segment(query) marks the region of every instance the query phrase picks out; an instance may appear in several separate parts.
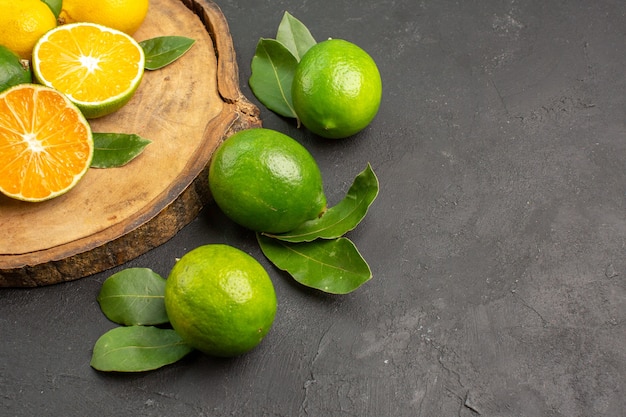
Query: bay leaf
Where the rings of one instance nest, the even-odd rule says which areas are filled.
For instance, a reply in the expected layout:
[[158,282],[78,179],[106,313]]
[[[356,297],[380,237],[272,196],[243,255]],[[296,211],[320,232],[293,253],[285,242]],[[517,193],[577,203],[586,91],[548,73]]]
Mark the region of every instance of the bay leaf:
[[111,133],[99,133],[93,132],[94,148],[94,153],[91,165],[92,168],[107,168],[120,167],[128,163],[142,153],[144,149],[151,141],[143,138],[135,134]]
[[62,9],[62,0],[40,0],[43,1],[48,6],[56,18],[58,18],[60,13]]
[[194,39],[181,36],[161,36],[138,42],[144,51],[145,59],[145,64],[144,66],[146,70],[156,70],[164,67],[174,62],[188,51],[195,43]]
[[287,272],[299,283],[328,293],[339,294],[346,294],[355,290],[372,277],[371,270],[352,241],[344,237],[330,240],[316,240],[311,242],[293,243],[283,241],[257,234],[257,238],[261,249],[265,256],[278,268]]
[[251,64],[251,73],[249,84],[257,99],[269,109],[282,116],[292,118],[297,118],[292,102],[291,87],[296,67],[298,62],[295,56],[281,43],[273,39],[261,38],[257,44],[256,51]]
[[284,45],[294,56],[297,60],[299,62],[304,55],[316,42],[309,30],[302,22],[287,12],[285,12],[278,28],[276,40]]
[[165,284],[166,280],[148,268],[127,268],[110,276],[105,280],[97,297],[98,302],[105,316],[115,323],[126,325],[150,325],[161,324],[169,322],[164,303]]
[[194,349],[186,344],[173,329],[164,329],[151,326],[126,326],[114,328],[102,335],[94,345],[92,357],[90,364],[95,370],[110,372],[139,372],[153,370],[178,361]]
[[330,208],[320,217],[306,222],[292,231],[281,234],[265,234],[271,237],[290,242],[308,242],[319,238],[330,239],[339,237],[352,230],[362,221],[371,205],[379,193],[379,182],[369,162],[367,167],[356,176],[348,192],[342,201]]

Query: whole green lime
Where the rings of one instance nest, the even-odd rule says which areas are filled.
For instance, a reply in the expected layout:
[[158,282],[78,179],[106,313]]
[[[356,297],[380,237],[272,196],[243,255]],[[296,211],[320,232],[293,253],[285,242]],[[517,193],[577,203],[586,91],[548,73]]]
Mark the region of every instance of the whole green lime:
[[215,202],[228,217],[240,225],[258,232],[280,233],[292,230],[306,221],[316,218],[326,210],[326,199],[323,189],[322,177],[318,166],[312,155],[302,145],[292,138],[274,130],[262,128],[253,128],[236,133],[221,144],[213,155],[209,171],[209,187]]
[[292,96],[295,112],[304,126],[317,135],[328,138],[344,138],[355,134],[368,126],[378,112],[382,96],[382,80],[376,64],[369,54],[353,43],[339,39],[331,39],[316,44],[309,49],[296,67],[292,87]]
[[10,87],[20,84],[32,82],[32,75],[30,69],[23,66],[19,56],[4,46],[0,45],[0,91],[3,91]]
[[193,249],[176,262],[167,279],[165,290],[165,307],[172,327],[187,344],[207,354],[222,357],[230,357],[240,355],[256,347],[268,333],[273,323],[277,309],[277,301],[273,285],[265,269],[250,255],[232,246],[220,244],[209,244]]

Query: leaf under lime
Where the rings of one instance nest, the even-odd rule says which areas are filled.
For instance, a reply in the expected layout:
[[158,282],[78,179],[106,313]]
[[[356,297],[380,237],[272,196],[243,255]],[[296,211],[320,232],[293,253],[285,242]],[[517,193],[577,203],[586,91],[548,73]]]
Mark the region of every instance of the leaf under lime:
[[276,37],[276,40],[284,45],[294,56],[298,62],[311,46],[315,45],[316,43],[308,28],[299,20],[287,12],[285,12],[278,29]]
[[97,300],[105,316],[115,323],[126,325],[151,325],[168,323],[168,317],[165,309],[164,296],[166,280],[148,268],[127,268],[110,276],[104,282],[98,295]]
[[328,293],[339,294],[346,294],[355,290],[370,279],[372,275],[370,268],[361,255],[352,241],[344,237],[330,240],[317,240],[312,242],[298,243],[289,243],[257,234],[259,244],[264,254],[276,267],[287,272],[297,281],[302,284]]
[[368,164],[365,170],[358,174],[344,199],[336,205],[328,209],[321,217],[306,222],[292,231],[280,234],[264,234],[270,237],[290,242],[309,242],[319,238],[330,239],[342,236],[357,226],[366,215],[370,206],[378,195],[379,189],[379,182],[370,164]]
[[281,43],[273,39],[261,38],[258,43],[251,65],[252,73],[248,83],[256,97],[269,109],[284,117],[297,118],[293,105],[291,95],[291,86],[296,67],[298,62],[295,56]]
[[153,370],[175,362],[181,359],[194,349],[186,344],[173,329],[165,329],[149,326],[130,326],[113,328],[100,337],[94,346],[90,364],[95,370],[110,372],[139,372]]

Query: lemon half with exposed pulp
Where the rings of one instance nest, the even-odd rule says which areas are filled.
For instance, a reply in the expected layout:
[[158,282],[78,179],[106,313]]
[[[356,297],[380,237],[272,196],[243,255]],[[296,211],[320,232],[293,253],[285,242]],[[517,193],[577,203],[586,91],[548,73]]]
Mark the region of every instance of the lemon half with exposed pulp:
[[15,199],[34,202],[47,200],[61,195],[73,188],[89,169],[93,155],[94,147],[90,126],[78,108],[64,95],[53,89],[36,84],[19,84],[0,93],[0,192]]
[[67,95],[81,110],[87,118],[96,118],[112,113],[128,103],[141,83],[144,72],[145,60],[143,49],[133,38],[123,32],[93,23],[74,23],[59,26],[45,34],[37,43],[33,51],[33,70],[36,78],[41,84],[54,88]]

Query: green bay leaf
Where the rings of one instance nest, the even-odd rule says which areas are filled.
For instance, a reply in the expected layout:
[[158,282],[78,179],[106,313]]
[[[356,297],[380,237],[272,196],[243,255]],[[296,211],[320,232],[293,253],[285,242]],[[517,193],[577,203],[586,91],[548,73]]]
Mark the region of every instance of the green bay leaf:
[[57,18],[58,18],[60,13],[62,9],[62,0],[40,0],[47,4],[50,9],[53,13],[56,19]]
[[318,240],[310,242],[293,243],[277,240],[257,233],[257,238],[262,251],[267,258],[278,268],[287,272],[298,282],[306,286],[314,288],[324,292],[336,294],[346,294],[355,290],[372,277],[371,270],[352,241],[344,237],[330,240]]
[[371,205],[379,193],[379,182],[370,164],[366,168],[357,175],[344,199],[334,206],[330,208],[320,217],[306,222],[292,231],[281,234],[266,234],[267,236],[290,242],[308,242],[319,238],[330,239],[339,237],[352,230],[362,221]]
[[298,62],[295,56],[281,43],[273,39],[261,38],[257,44],[256,51],[251,64],[251,73],[249,84],[257,99],[272,111],[284,117],[297,118],[292,102],[291,87],[296,67]]
[[145,64],[144,66],[146,70],[156,70],[164,67],[174,62],[188,51],[195,43],[194,39],[181,36],[161,36],[138,42],[144,51],[145,57]]
[[115,323],[126,325],[150,325],[161,324],[169,322],[164,303],[165,284],[166,280],[148,268],[127,268],[110,276],[104,282],[98,295],[97,300],[105,316]]
[[143,138],[135,134],[111,133],[99,133],[93,132],[94,148],[94,153],[91,165],[92,168],[107,168],[120,167],[128,163],[142,153],[144,149],[151,141]]
[[98,339],[94,346],[90,364],[95,370],[110,372],[139,372],[153,370],[178,361],[194,349],[186,344],[173,329],[165,329],[149,326],[130,326],[115,328],[107,332]]
[[276,40],[284,45],[294,56],[299,62],[304,55],[316,42],[309,30],[302,22],[287,12],[285,12],[278,28]]

